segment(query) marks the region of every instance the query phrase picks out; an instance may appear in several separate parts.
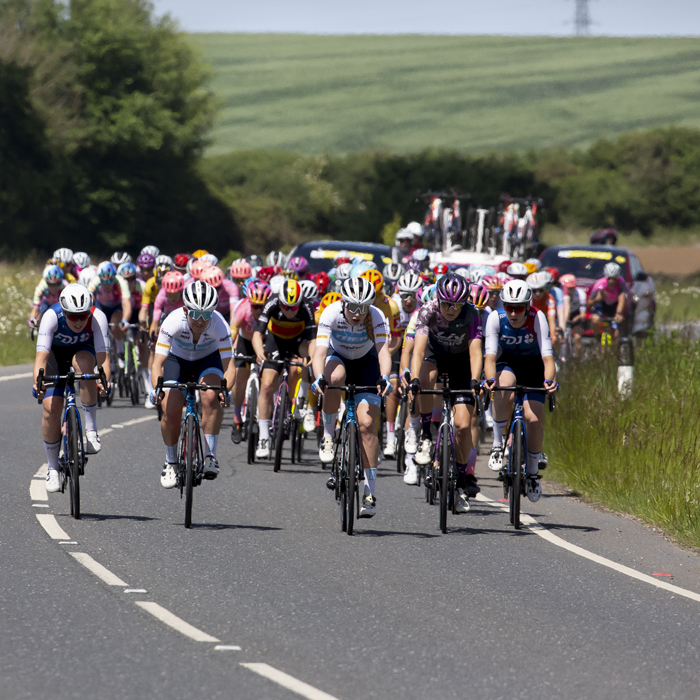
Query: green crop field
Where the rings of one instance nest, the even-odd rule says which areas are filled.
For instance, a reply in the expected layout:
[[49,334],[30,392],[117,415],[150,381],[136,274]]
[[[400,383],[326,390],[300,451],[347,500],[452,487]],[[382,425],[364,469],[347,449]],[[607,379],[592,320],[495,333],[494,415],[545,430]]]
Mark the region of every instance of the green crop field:
[[191,40],[214,69],[211,86],[220,98],[221,108],[209,154],[255,148],[284,149],[307,153],[344,153],[372,148],[402,153],[435,146],[477,151],[587,145],[598,137],[671,124],[700,127],[700,40],[689,38],[545,38],[401,36],[332,36],[253,34],[193,34]]

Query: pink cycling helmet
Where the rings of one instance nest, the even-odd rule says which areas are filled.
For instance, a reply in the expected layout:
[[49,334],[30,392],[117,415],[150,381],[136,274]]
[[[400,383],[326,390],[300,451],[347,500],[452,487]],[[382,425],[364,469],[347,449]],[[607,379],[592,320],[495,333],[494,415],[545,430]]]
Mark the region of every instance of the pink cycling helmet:
[[233,262],[230,268],[230,274],[233,279],[247,279],[252,276],[252,267],[247,261],[243,260],[239,260]]
[[218,288],[222,283],[224,279],[224,272],[217,266],[213,266],[208,268],[203,272],[201,278],[200,276],[201,281],[205,282],[215,288]]
[[256,280],[248,284],[245,291],[247,298],[250,300],[251,304],[261,305],[267,302],[272,292],[270,286],[265,282]]
[[470,291],[470,298],[473,304],[479,309],[484,309],[489,299],[489,289],[483,283],[478,285],[472,285]]
[[196,280],[201,280],[203,273],[212,265],[207,261],[196,259],[192,263],[190,267],[190,275]]
[[163,277],[161,285],[167,294],[171,294],[182,293],[184,286],[184,277],[182,273],[174,270],[166,273]]

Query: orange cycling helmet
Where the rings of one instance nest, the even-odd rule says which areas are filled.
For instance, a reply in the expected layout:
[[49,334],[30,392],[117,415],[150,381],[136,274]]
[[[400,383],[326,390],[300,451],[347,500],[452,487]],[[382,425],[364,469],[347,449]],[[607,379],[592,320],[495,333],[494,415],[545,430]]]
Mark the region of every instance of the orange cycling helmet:
[[244,280],[250,278],[252,275],[252,267],[246,260],[237,260],[232,263],[229,271],[232,279],[240,279]]
[[342,295],[337,292],[330,292],[324,295],[319,305],[319,311],[323,311],[329,305],[342,300]]
[[207,261],[197,259],[191,264],[190,269],[190,275],[196,280],[201,280],[203,273],[212,265]]
[[200,258],[205,255],[209,254],[207,250],[199,249],[192,254],[192,257],[196,259]]
[[174,270],[166,273],[163,278],[162,283],[162,287],[167,294],[174,294],[181,293],[184,288],[184,277],[182,273],[176,270]]
[[384,281],[382,273],[375,269],[369,269],[362,272],[360,276],[368,280],[374,287],[377,293],[383,290]]
[[470,292],[470,298],[473,304],[479,309],[484,309],[489,299],[489,290],[482,284],[477,285],[471,285]]
[[487,290],[492,291],[498,291],[502,288],[504,283],[502,279],[496,275],[489,275],[482,279],[481,283]]
[[553,282],[557,282],[559,275],[560,274],[558,269],[554,267],[547,267],[546,270],[549,273],[552,278]]
[[205,282],[215,288],[218,288],[222,283],[224,279],[223,271],[217,266],[211,266],[203,272],[200,278],[201,281]]

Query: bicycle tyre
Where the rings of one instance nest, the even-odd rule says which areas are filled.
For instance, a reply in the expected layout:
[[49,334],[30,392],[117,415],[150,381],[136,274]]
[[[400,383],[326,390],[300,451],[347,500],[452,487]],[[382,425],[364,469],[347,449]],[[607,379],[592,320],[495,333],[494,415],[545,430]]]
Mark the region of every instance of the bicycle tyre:
[[339,502],[340,510],[340,523],[342,532],[347,532],[347,509],[348,487],[347,481],[348,447],[346,432],[345,429],[341,437],[340,462],[338,465],[337,458],[332,467],[336,477],[336,498]]
[[139,379],[135,372],[131,378],[131,397],[132,405],[139,405]]
[[347,533],[350,537],[353,533],[355,512],[355,502],[357,486],[356,479],[356,462],[358,457],[357,448],[357,442],[356,427],[352,423],[349,427],[348,438],[347,489],[346,499],[347,509]]
[[291,441],[291,460],[292,464],[296,463],[297,459],[296,460],[297,441],[300,440],[300,436],[298,428],[298,423],[295,417],[293,415],[291,418],[290,443]]
[[520,503],[522,484],[523,445],[523,430],[521,421],[517,421],[514,426],[513,433],[513,440],[511,450],[511,471],[510,504],[511,522],[516,530],[520,528]]
[[284,384],[280,389],[279,396],[279,401],[277,407],[276,423],[274,432],[275,438],[274,472],[279,472],[281,465],[282,451],[284,440],[284,431],[287,412],[287,388]]
[[257,439],[259,432],[257,421],[257,392],[253,383],[250,393],[247,399],[246,421],[247,425],[247,460],[249,465],[255,463],[255,453],[257,446]]
[[69,471],[69,490],[71,506],[71,514],[73,518],[80,519],[80,469],[82,460],[80,451],[79,422],[77,414],[77,408],[69,409],[66,422],[68,454],[67,460],[67,464]]
[[399,474],[403,473],[405,469],[405,429],[404,429],[408,407],[407,401],[401,401],[401,404],[395,430],[396,448],[396,467]]
[[195,439],[195,417],[189,414],[186,418],[186,448],[185,453],[186,463],[185,486],[185,528],[190,528],[192,521],[193,493],[194,481],[195,455],[196,448]]
[[449,501],[449,492],[450,486],[449,482],[450,472],[449,466],[451,461],[450,452],[451,443],[448,426],[444,424],[441,428],[440,443],[440,501],[439,506],[440,516],[440,530],[445,535],[447,531],[447,513]]

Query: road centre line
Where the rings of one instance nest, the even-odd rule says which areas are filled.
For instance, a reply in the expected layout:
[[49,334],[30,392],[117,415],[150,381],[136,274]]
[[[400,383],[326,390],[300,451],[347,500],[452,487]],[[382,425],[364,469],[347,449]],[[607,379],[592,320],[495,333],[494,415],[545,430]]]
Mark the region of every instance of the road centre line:
[[[535,534],[547,541],[570,552],[625,575],[645,583],[700,603],[700,594],[691,591],[641,573],[633,569],[591,552],[581,547],[570,543],[554,534],[528,514],[521,513],[521,522]],[[509,506],[499,503],[478,493],[476,499],[494,506],[509,513]]]
[[42,480],[33,479],[30,483],[29,494],[30,492],[30,499],[33,501],[48,501],[48,495],[46,489],[45,482]]
[[140,418],[134,419],[121,423],[122,427],[125,427],[153,420],[157,420],[157,413]]
[[23,373],[11,375],[0,377],[0,382],[12,380],[17,379],[31,378],[33,376],[31,372],[26,372],[28,373]]
[[69,554],[105,583],[114,586],[126,586],[129,585],[91,557],[89,554],[81,552],[72,552]]
[[204,642],[220,642],[220,640],[196,628],[175,615],[165,608],[154,602],[140,601],[136,601],[136,605],[145,610],[165,624],[195,641]]
[[60,526],[57,522],[53,514],[40,513],[35,515],[40,524],[51,538],[55,540],[69,540],[71,539]]
[[265,663],[241,663],[240,665],[255,673],[260,675],[297,694],[310,700],[339,700],[331,695],[315,688]]

